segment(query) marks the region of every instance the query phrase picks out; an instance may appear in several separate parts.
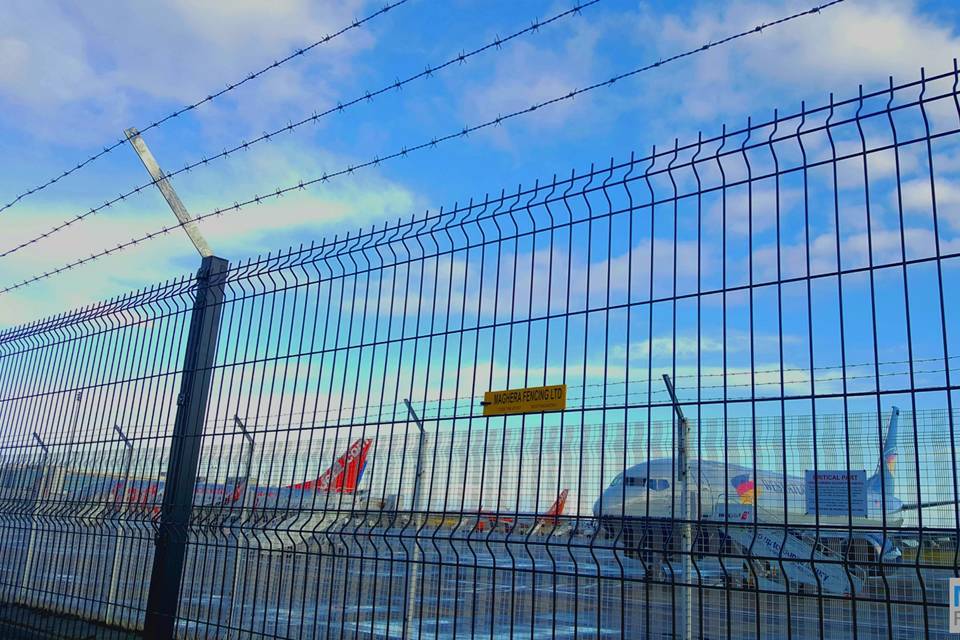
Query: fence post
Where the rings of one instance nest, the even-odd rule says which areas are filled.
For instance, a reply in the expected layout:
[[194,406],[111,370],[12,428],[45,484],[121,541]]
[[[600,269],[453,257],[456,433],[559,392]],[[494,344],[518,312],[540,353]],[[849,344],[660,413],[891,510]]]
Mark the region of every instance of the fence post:
[[[241,430],[244,440],[243,448],[246,452],[242,475],[234,479],[234,488],[238,482],[243,482],[243,488],[239,499],[234,501],[231,507],[230,528],[234,530],[238,544],[227,546],[225,564],[231,568],[231,589],[227,594],[226,603],[222,606],[221,617],[226,614],[228,628],[239,628],[240,624],[238,618],[237,595],[241,590],[241,583],[245,576],[247,557],[246,548],[240,549],[239,536],[243,534],[243,528],[246,524],[245,519],[251,506],[251,498],[255,496],[256,490],[251,490],[250,482],[255,445],[255,440],[243,421],[235,414],[234,425]],[[239,504],[239,512],[234,516],[232,508]],[[243,457],[243,449],[240,456]],[[228,530],[224,530],[225,536]]]
[[685,640],[692,638],[692,602],[691,595],[693,575],[691,568],[693,550],[691,518],[689,507],[689,452],[688,447],[689,425],[678,399],[671,379],[668,374],[663,374],[663,379],[668,391],[678,422],[676,439],[678,471],[681,483],[680,504],[680,512],[682,516],[681,535],[683,585],[680,590],[681,602],[679,608],[681,627],[673,636]]
[[110,580],[108,585],[107,604],[105,619],[109,624],[115,624],[116,602],[119,596],[120,576],[126,549],[122,508],[129,490],[134,450],[133,444],[119,426],[115,425],[114,430],[118,435],[124,447],[123,468],[120,476],[122,479],[118,485],[112,503],[109,507],[112,511],[110,520],[115,524],[115,536],[113,544],[113,554]]
[[425,520],[420,503],[423,499],[420,484],[423,471],[422,458],[426,439],[426,435],[422,421],[416,413],[409,400],[404,400],[410,417],[416,425],[419,431],[418,447],[412,501],[413,520],[415,524],[413,548],[406,558],[407,564],[405,574],[406,587],[405,591],[404,622],[403,639],[412,638],[414,618],[413,609],[416,601],[417,581],[417,563],[419,559],[419,540],[420,530]]
[[189,327],[176,415],[169,456],[159,524],[157,532],[144,628],[144,640],[172,640],[176,621],[198,465],[211,382],[224,295],[224,280],[228,264],[224,258],[209,256],[203,258],[197,277],[196,294]]
[[21,573],[19,586],[20,594],[20,601],[24,604],[28,604],[31,590],[30,583],[33,578],[33,558],[36,544],[38,516],[48,489],[49,473],[48,467],[49,461],[49,448],[35,431],[32,436],[42,451],[39,477],[32,489],[30,515],[30,527],[27,548],[23,563],[23,569]]

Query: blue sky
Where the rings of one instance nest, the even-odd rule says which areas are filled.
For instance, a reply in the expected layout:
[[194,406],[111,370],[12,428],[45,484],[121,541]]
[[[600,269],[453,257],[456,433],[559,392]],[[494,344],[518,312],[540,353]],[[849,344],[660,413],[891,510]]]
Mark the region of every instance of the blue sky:
[[[216,253],[235,261],[464,202],[578,170],[681,143],[771,116],[827,101],[830,91],[842,98],[856,95],[858,83],[881,89],[891,74],[902,82],[949,70],[960,48],[960,9],[952,2],[849,2],[642,75],[453,142],[201,224]],[[184,1],[133,6],[12,3],[0,11],[0,107],[0,198],[3,202],[113,142],[127,126],[143,126],[380,7],[362,2],[320,7],[307,3],[231,3],[229,10]],[[410,86],[173,179],[189,211],[199,215],[443,135],[804,8],[804,2],[643,3],[604,0],[593,7]],[[167,171],[374,90],[569,8],[568,2],[431,2],[415,0],[144,136]],[[677,338],[672,333],[672,308],[650,306],[588,322],[582,315],[571,322],[569,366],[560,368],[561,352],[538,354],[539,370],[514,361],[487,331],[472,363],[476,379],[457,381],[434,350],[431,379],[403,378],[410,357],[370,348],[340,366],[345,371],[386,370],[387,404],[405,397],[400,377],[429,401],[515,385],[517,373],[585,386],[602,381],[613,391],[629,374],[632,384],[664,373],[727,377],[731,396],[750,397],[751,389],[735,386],[754,370],[769,397],[780,393],[775,290],[757,289],[753,319],[745,295],[703,300],[699,319],[695,303],[679,303]],[[810,366],[820,372],[819,393],[839,390],[842,335],[847,363],[874,368],[869,281],[859,276],[844,279],[844,328],[840,332],[835,278],[814,286],[815,327],[808,332],[805,284],[783,288],[785,368],[800,371],[785,385],[789,393],[810,393]],[[187,238],[179,231],[0,297],[0,327],[33,320],[194,271],[198,259]],[[849,370],[849,390],[904,388],[908,343],[915,361],[940,360],[916,384],[932,387],[943,385],[943,357],[934,273],[923,267],[911,271],[912,332],[906,335],[901,270],[878,271],[878,360],[898,362],[879,383]],[[647,228],[626,232],[626,215],[599,222],[597,238],[616,237],[614,252],[588,245],[577,227],[570,245],[572,309],[596,308],[607,290],[613,302],[647,300],[645,261],[651,246],[667,258],[672,250],[672,210],[650,240]],[[173,223],[172,215],[157,191],[147,190],[0,261],[0,287]],[[0,251],[148,180],[132,149],[123,147],[0,214]],[[833,229],[832,175],[812,173],[811,271],[833,271],[839,234],[845,268],[866,264],[862,167],[838,165],[840,234]],[[678,291],[694,291],[699,268],[705,289],[720,287],[719,203],[707,196],[702,262],[695,262],[696,226],[690,199],[679,202]],[[923,148],[904,148],[901,158],[908,255],[928,257],[933,249]],[[871,155],[871,193],[874,249],[879,260],[901,259],[891,155]],[[960,245],[960,154],[953,136],[937,153],[943,253]],[[436,260],[427,268],[471,279],[508,268],[514,254],[533,279],[545,265],[537,244],[507,243],[501,264],[464,255]],[[769,281],[776,273],[770,184],[756,184],[754,196],[754,278]],[[783,275],[802,274],[802,186],[792,177],[780,184],[784,221]],[[744,190],[730,189],[728,217],[727,284],[749,281]],[[305,377],[300,386],[277,396],[278,411],[304,405],[306,397],[323,396],[322,405],[364,404],[369,388],[320,389],[324,381]],[[509,292],[467,292],[474,324],[499,317],[488,301],[511,296]],[[749,430],[750,404],[704,409],[704,416]],[[668,258],[655,266],[653,295],[668,293],[674,276]],[[960,306],[947,309],[951,355],[960,354]],[[507,272],[515,300],[529,299],[530,283]],[[858,149],[857,131],[835,130],[840,149]],[[876,397],[864,397],[848,404],[851,413],[876,411]],[[917,396],[919,410],[945,406],[942,393]],[[559,301],[538,299],[519,316],[535,317]],[[807,141],[813,158],[830,152],[823,135]],[[956,112],[935,112],[935,127],[956,126]],[[606,289],[585,290],[585,281],[610,271]],[[886,121],[865,125],[871,143],[882,137]],[[277,354],[285,330],[277,331],[261,357]],[[818,403],[818,411],[835,414],[845,408],[833,400]],[[883,407],[910,406],[910,397],[884,397]],[[810,415],[810,402],[785,407],[789,415]],[[779,402],[756,407],[759,416],[778,416]],[[946,264],[947,287],[957,285],[960,269]],[[745,171],[734,159],[726,168],[729,180]],[[693,176],[678,175],[681,191],[689,192]],[[875,442],[859,463],[871,469]],[[697,320],[704,326],[697,367]],[[902,133],[916,131],[917,121],[902,121]],[[601,410],[582,422],[608,420]],[[325,346],[328,330],[310,337]],[[355,306],[343,307],[345,317],[359,316]],[[782,158],[796,160],[796,149],[784,149]],[[756,156],[755,171],[770,161]]]
[[[889,74],[913,80],[923,64],[932,72],[947,70],[960,45],[960,10],[951,2],[848,2],[828,11],[645,74],[458,141],[202,225],[216,252],[235,260],[465,200],[617,158],[717,130],[722,122],[741,127],[747,116],[768,117],[773,107],[794,111],[802,98],[821,104],[830,91],[852,96],[859,82],[879,87]],[[0,48],[6,61],[0,77],[0,192],[3,202],[117,139],[125,127],[144,125],[381,6],[360,1],[321,6],[305,2],[231,3],[229,9],[184,2],[118,7],[105,3],[11,2],[0,8]],[[191,213],[201,213],[427,140],[793,11],[805,5],[797,2],[641,3],[604,0],[598,5],[404,89],[177,178],[173,181]],[[156,156],[168,171],[376,88],[569,8],[568,4],[547,2],[430,2],[414,0],[228,95],[145,135]],[[9,325],[56,313],[193,270],[197,259],[185,237],[174,234],[2,297],[0,324]],[[131,150],[125,146],[0,214],[4,250],[145,181],[147,176]],[[148,190],[0,262],[4,285],[172,223],[172,216],[158,193]]]

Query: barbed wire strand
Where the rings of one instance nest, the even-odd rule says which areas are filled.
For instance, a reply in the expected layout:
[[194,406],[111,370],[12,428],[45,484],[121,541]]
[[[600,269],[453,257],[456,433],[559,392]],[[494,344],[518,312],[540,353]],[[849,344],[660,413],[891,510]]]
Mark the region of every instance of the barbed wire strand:
[[[404,4],[410,0],[395,0],[394,2],[386,4],[378,10],[361,19],[356,19],[348,25],[331,34],[327,34],[322,38],[304,47],[297,49],[285,57],[277,60],[257,71],[249,73],[242,79],[228,85],[223,89],[185,106],[170,113],[139,131],[143,133],[161,126],[168,121],[216,99],[308,52],[352,30],[360,27],[400,5]],[[127,142],[127,138],[121,138],[67,170],[41,184],[22,192],[10,201],[0,207],[0,213],[5,212],[23,199],[45,189],[94,162]]]
[[436,147],[441,143],[467,136],[472,133],[495,126],[551,105],[573,99],[578,96],[597,89],[611,86],[617,82],[660,67],[664,65],[761,32],[768,28],[784,24],[808,15],[819,14],[822,10],[842,3],[847,0],[833,0],[808,9],[777,19],[659,60],[578,89],[574,89],[563,95],[546,100],[473,126],[465,126],[460,130],[410,147],[406,147],[383,157],[376,156],[371,160],[346,167],[340,170],[284,187],[279,187],[273,192],[262,195],[256,195],[242,202],[236,202],[231,206],[216,209],[181,222],[169,225],[53,269],[1,289],[0,294],[5,294],[115,253],[170,232],[192,222],[198,222],[255,204],[261,204],[266,200],[278,198],[288,193],[341,176],[351,174],[357,170],[379,165],[383,162],[405,157],[414,152]]
[[[269,140],[280,134],[291,132],[308,124],[317,123],[321,118],[340,113],[359,104],[370,102],[388,92],[400,90],[405,86],[418,80],[432,78],[435,73],[452,66],[466,63],[470,59],[487,51],[500,49],[502,45],[522,36],[538,32],[540,28],[567,17],[581,14],[583,9],[600,2],[600,0],[588,0],[544,20],[536,20],[529,26],[504,37],[496,36],[494,40],[469,52],[463,51],[440,64],[426,66],[424,70],[402,80],[398,79],[374,91],[366,91],[362,94],[345,102],[340,102],[322,112],[315,112],[297,121],[267,132],[249,141],[244,141],[215,155],[190,162],[181,168],[163,175],[160,179],[168,179],[201,166],[206,167],[211,163]],[[98,206],[67,219],[36,236],[0,253],[0,259],[41,241],[73,225],[155,185],[159,180],[150,180]]]

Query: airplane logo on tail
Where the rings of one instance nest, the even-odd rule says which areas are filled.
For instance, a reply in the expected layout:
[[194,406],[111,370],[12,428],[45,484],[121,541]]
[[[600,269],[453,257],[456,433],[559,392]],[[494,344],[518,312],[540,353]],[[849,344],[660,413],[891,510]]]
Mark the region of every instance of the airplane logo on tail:
[[546,513],[537,517],[532,532],[537,533],[544,531],[544,527],[555,527],[560,524],[560,518],[563,514],[570,489],[563,489]]
[[896,466],[897,456],[896,452],[888,454],[885,458],[885,462],[888,470],[891,476],[894,475]]
[[565,508],[565,504],[569,493],[569,489],[563,489],[549,509],[539,521],[542,524],[546,524],[557,525],[559,522],[559,518],[563,513]]
[[742,474],[731,478],[731,484],[737,492],[739,499],[742,504],[754,504],[757,498],[762,492],[761,487],[757,486],[749,474]]
[[297,483],[289,486],[290,489],[324,491],[338,493],[355,493],[365,468],[367,456],[373,439],[360,439],[351,444],[346,453],[336,460],[334,464],[317,479],[301,483]]

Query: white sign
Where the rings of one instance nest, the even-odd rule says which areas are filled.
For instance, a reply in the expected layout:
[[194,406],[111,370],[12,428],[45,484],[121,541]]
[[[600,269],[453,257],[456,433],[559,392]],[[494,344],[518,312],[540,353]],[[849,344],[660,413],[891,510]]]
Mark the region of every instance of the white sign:
[[949,630],[951,634],[960,634],[960,578],[950,578],[950,583],[949,596],[950,600],[949,607]]
[[817,514],[830,516],[840,516],[867,517],[866,470],[823,470],[817,471],[805,470],[805,479],[806,511],[808,515]]

